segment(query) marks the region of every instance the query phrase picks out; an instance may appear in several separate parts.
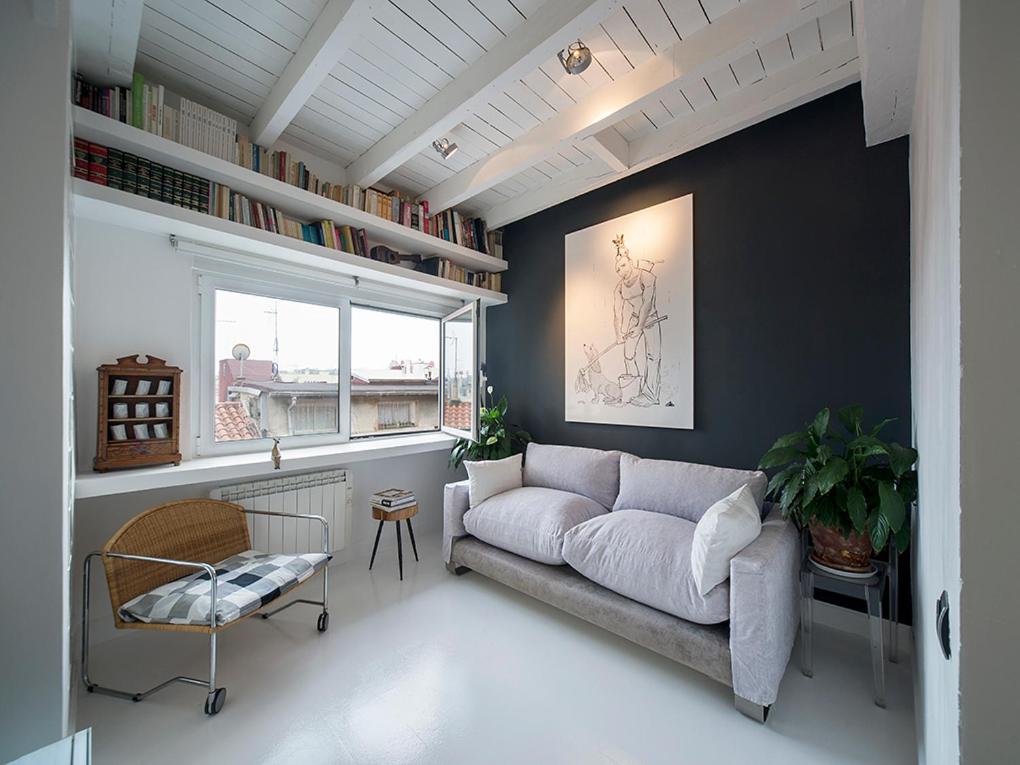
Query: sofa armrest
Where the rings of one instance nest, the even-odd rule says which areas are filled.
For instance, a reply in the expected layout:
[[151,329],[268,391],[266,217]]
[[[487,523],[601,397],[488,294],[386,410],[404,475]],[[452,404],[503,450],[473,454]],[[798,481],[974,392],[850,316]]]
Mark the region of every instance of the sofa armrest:
[[467,535],[463,522],[463,517],[469,508],[469,501],[468,480],[445,484],[444,491],[443,538],[443,558],[445,563],[449,564],[451,560],[453,542],[456,538]]
[[777,506],[765,519],[760,536],[732,559],[730,569],[730,644],[733,685],[736,695],[759,705],[768,706],[774,702],[791,654],[799,622],[798,598],[799,536],[793,523],[783,518]]

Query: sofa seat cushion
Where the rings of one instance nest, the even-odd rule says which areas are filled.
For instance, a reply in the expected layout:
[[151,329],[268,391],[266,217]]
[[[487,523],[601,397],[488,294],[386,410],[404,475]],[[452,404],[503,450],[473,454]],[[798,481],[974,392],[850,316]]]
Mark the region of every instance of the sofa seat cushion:
[[699,593],[692,571],[691,550],[696,524],[668,514],[626,509],[595,518],[572,528],[564,537],[563,559],[582,575],[614,592],[678,617],[701,624],[719,624],[729,619],[729,583],[725,582],[713,588],[704,596]]
[[492,545],[539,562],[554,565],[564,565],[562,551],[564,535],[572,527],[608,512],[602,505],[586,497],[558,490],[539,487],[521,487],[490,497],[465,513],[463,520],[466,531],[473,536]]
[[[216,625],[223,626],[257,610],[311,577],[328,563],[330,556],[324,553],[276,554],[247,550],[215,564],[217,584]],[[210,625],[210,577],[204,570],[160,586],[123,604],[118,611],[122,620],[155,624]]]
[[620,460],[620,489],[613,510],[638,509],[672,515],[697,523],[711,506],[746,484],[749,488],[758,507],[762,508],[767,486],[767,477],[763,472],[743,470],[668,460],[643,459],[624,453]]

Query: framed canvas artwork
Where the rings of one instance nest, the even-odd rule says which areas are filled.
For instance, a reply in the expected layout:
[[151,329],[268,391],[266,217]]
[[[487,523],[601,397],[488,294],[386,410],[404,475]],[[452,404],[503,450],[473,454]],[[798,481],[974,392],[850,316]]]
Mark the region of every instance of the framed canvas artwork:
[[567,421],[685,429],[693,429],[693,198],[690,194],[568,234],[565,238],[565,415]]

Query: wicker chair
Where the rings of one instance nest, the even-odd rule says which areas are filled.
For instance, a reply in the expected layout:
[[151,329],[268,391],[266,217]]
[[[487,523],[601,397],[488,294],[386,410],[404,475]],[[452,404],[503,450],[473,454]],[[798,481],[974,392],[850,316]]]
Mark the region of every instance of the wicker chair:
[[[211,499],[196,499],[172,502],[152,508],[131,519],[118,530],[102,549],[86,555],[83,576],[82,644],[81,677],[87,691],[138,701],[177,681],[209,688],[204,710],[209,716],[218,713],[225,703],[226,688],[216,688],[216,638],[218,633],[258,612],[265,619],[298,602],[321,606],[316,629],[324,633],[330,624],[327,607],[328,585],[328,524],[322,516],[248,510],[238,505]],[[214,565],[252,550],[246,515],[275,516],[294,521],[315,522],[322,524],[322,553],[327,557],[314,556],[322,571],[322,601],[297,599],[267,613],[262,609],[282,593],[265,598],[255,610],[225,621],[216,617],[221,601],[217,596],[218,578],[229,572],[217,571]],[[89,629],[91,564],[97,556],[103,560],[115,625],[119,629],[141,629],[209,634],[210,640],[209,680],[177,676],[142,692],[126,692],[100,686],[89,678]],[[208,611],[208,623],[172,623],[168,620],[136,621],[124,618],[122,607],[135,599],[196,572],[203,571],[209,580]]]

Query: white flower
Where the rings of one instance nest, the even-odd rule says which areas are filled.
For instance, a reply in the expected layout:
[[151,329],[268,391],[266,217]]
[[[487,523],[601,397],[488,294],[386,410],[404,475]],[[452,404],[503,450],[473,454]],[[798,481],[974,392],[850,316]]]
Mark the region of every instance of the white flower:
[[493,385],[492,387],[491,385],[487,387],[487,391],[490,396],[493,392]]

